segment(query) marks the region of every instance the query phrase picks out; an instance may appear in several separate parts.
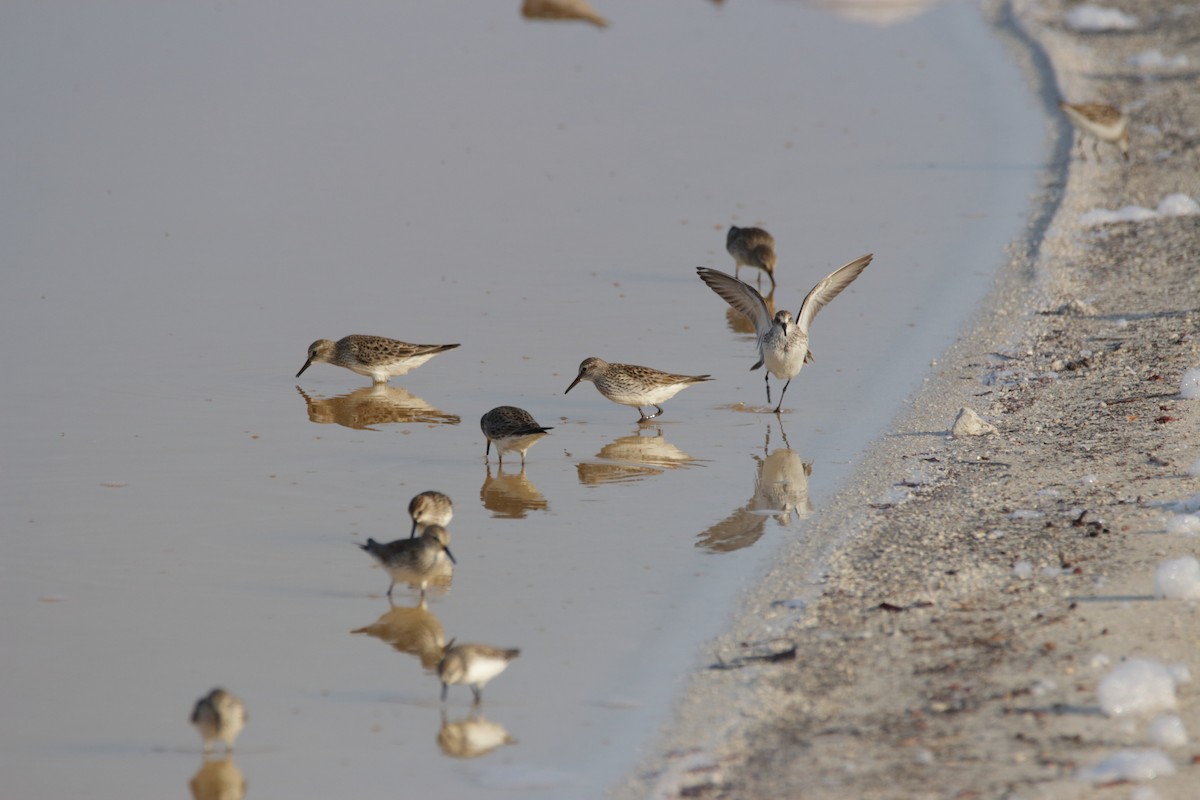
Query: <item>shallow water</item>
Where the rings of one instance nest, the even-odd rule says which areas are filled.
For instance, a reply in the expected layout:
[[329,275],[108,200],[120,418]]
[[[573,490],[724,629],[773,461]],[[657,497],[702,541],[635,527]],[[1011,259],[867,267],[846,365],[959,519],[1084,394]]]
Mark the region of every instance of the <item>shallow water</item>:
[[[796,3],[605,3],[612,27],[523,20],[516,4],[443,3],[399,5],[33,5],[0,11],[6,75],[3,215],[8,254],[1,292],[3,443],[0,679],[9,723],[0,732],[0,770],[13,797],[187,796],[189,781],[246,780],[255,796],[389,795],[427,790],[446,796],[596,796],[623,772],[666,717],[674,691],[778,543],[803,531],[966,317],[1022,223],[1045,146],[1042,121],[1018,74],[971,5],[948,3],[886,28]],[[733,269],[723,243],[728,224],[764,224],[780,245],[778,304],[794,308],[817,279],[864,251],[876,261],[814,324],[815,361],[792,383],[782,417],[752,412],[766,401],[752,343],[693,268]],[[454,497],[454,580],[419,609],[414,592],[397,586],[394,610],[383,594],[389,580],[353,543],[407,535],[409,497],[433,487]],[[382,388],[327,364],[294,378],[311,340],[356,332],[461,346]],[[649,426],[584,383],[563,397],[581,359],[591,355],[717,378],[680,393]],[[454,686],[443,713],[430,652],[448,638],[522,647],[522,657],[485,689],[481,718],[471,719],[468,689]],[[218,683],[247,699],[250,718],[233,763],[202,764],[198,737],[186,722],[193,701]],[[529,464],[485,465],[478,416],[502,403],[522,406],[555,431],[529,451]]]

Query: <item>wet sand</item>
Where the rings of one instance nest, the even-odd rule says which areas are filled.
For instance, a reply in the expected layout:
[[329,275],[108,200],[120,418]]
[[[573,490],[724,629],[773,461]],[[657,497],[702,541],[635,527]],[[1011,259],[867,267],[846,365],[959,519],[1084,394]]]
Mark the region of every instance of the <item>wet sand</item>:
[[[734,628],[704,650],[677,719],[655,754],[614,795],[622,797],[775,798],[898,798],[903,797],[1128,798],[1134,789],[1128,782],[1097,786],[1074,779],[1077,771],[1127,747],[1150,747],[1144,719],[1108,719],[1099,710],[1096,683],[1124,658],[1139,656],[1200,671],[1196,606],[1151,598],[1157,564],[1198,550],[1197,537],[1167,532],[1170,504],[1200,491],[1187,469],[1200,455],[1200,404],[1178,398],[1181,374],[1200,365],[1200,215],[1086,226],[1079,219],[1087,211],[1136,204],[1153,208],[1172,192],[1200,196],[1200,108],[1195,91],[1200,55],[1200,12],[1173,2],[1121,3],[1140,19],[1136,30],[1078,34],[1062,24],[1071,4],[1053,0],[993,7],[998,27],[1010,38],[1060,129],[1057,163],[1031,216],[1029,239],[1014,246],[1011,262],[973,325],[936,364],[910,408],[864,459],[855,479],[806,531],[806,536],[842,542],[822,576],[807,575],[785,556],[752,591]],[[1112,146],[1101,147],[1102,162],[1077,160],[1070,131],[1052,107],[1059,95],[1075,102],[1108,102],[1133,112],[1132,161],[1122,164]],[[1197,744],[1166,749],[1177,771],[1150,784],[1163,799],[1195,797]],[[972,407],[998,429],[998,434],[954,439],[948,432],[960,407]],[[1178,713],[1193,738],[1200,732],[1200,701],[1194,681],[1180,686]],[[1128,58],[1155,47],[1168,57],[1186,54],[1190,67],[1137,69]],[[1022,560],[1032,565],[1032,578],[1013,574]]]

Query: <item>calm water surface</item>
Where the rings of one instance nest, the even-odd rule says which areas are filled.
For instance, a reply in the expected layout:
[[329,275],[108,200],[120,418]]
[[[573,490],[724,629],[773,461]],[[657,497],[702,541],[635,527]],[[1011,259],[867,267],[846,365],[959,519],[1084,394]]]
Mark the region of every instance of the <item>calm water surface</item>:
[[[961,325],[1021,224],[1045,146],[1039,111],[973,5],[953,2],[883,27],[792,2],[605,2],[611,28],[523,20],[518,3],[9,4],[0,12],[4,267],[0,281],[2,443],[0,620],[0,774],[11,797],[181,797],[245,779],[253,796],[596,797],[624,771],[664,721],[680,682],[779,543],[796,539]],[[728,224],[764,224],[779,242],[778,306],[794,308],[819,277],[866,251],[876,262],[814,325],[815,362],[791,385],[783,418],[751,412],[766,403],[751,341],[693,272],[698,264],[733,269],[723,243]],[[453,496],[456,575],[423,609],[407,588],[386,600],[387,578],[354,543],[408,535],[407,501],[430,487]],[[311,340],[358,332],[461,346],[384,388],[325,364],[294,380]],[[670,400],[660,421],[638,428],[634,410],[608,403],[588,383],[563,396],[582,358],[593,356],[716,377]],[[468,689],[456,686],[444,711],[429,667],[448,638],[522,648],[522,657],[485,689],[482,715],[471,716]],[[188,718],[193,700],[219,684],[246,698],[250,717],[233,762],[205,765]],[[499,404],[521,405],[555,431],[530,451],[528,467],[485,465],[478,416]]]

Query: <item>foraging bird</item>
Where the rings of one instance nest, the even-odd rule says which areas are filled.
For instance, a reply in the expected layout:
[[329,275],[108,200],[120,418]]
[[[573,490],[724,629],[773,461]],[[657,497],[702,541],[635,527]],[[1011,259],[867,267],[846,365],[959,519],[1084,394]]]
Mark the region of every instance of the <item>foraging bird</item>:
[[240,699],[221,688],[214,688],[209,694],[197,700],[190,720],[203,736],[205,754],[212,751],[215,741],[223,741],[225,752],[232,752],[235,741],[248,719],[244,704]]
[[1110,105],[1094,103],[1090,104],[1070,104],[1059,100],[1059,106],[1079,132],[1078,149],[1081,160],[1087,161],[1083,145],[1084,135],[1089,133],[1093,138],[1093,150],[1098,163],[1101,159],[1097,144],[1102,140],[1117,145],[1121,152],[1125,161],[1129,162],[1129,151],[1130,137],[1128,127],[1128,117],[1118,109]]
[[765,377],[768,405],[770,401],[769,375],[786,380],[774,413],[780,413],[782,401],[791,380],[811,358],[809,347],[809,329],[818,312],[855,280],[871,261],[874,255],[868,254],[846,264],[822,280],[808,293],[795,317],[788,310],[780,310],[771,318],[763,297],[753,287],[725,273],[706,267],[696,268],[700,278],[715,292],[734,308],[752,320],[757,334],[758,361],[750,370],[765,366],[767,370]]
[[[595,357],[590,357],[581,362],[577,376],[563,393],[567,393],[583,380],[592,381],[600,393],[610,401],[638,408],[641,423],[663,414],[661,404],[692,384],[712,380],[710,375],[691,376],[667,373],[647,367],[627,364],[611,363]],[[658,410],[656,414],[647,415],[642,412],[641,406],[653,406]]]
[[360,548],[377,559],[382,567],[388,572],[392,580],[386,595],[391,598],[395,583],[400,581],[419,586],[422,599],[425,595],[427,585],[434,579],[452,574],[456,561],[448,546],[450,533],[441,525],[429,525],[420,537],[381,543],[369,537],[367,544],[358,544]]
[[422,532],[431,525],[448,526],[453,516],[453,508],[451,499],[445,494],[435,491],[425,491],[413,497],[408,507],[408,511],[413,522],[409,538],[415,538],[418,532]]
[[481,701],[483,687],[492,679],[504,671],[510,662],[519,656],[520,649],[501,649],[481,644],[466,644],[454,645],[453,638],[446,646],[445,653],[437,669],[442,684],[441,699],[445,703],[449,685],[456,684],[465,684],[471,687],[474,697],[474,704],[478,705]]
[[[735,277],[737,277],[741,266],[752,267],[766,273],[773,288],[775,284],[773,273],[776,263],[775,243],[772,235],[765,230],[756,227],[740,228],[732,225],[727,233],[726,250],[735,259]],[[761,284],[761,271],[757,277]]]
[[485,448],[485,458],[490,455],[490,448],[494,443],[497,448],[499,461],[502,465],[503,452],[520,452],[522,467],[525,463],[526,451],[550,431],[553,427],[540,426],[528,411],[514,406],[499,406],[482,415],[480,426],[487,441]]
[[459,344],[432,345],[428,344],[412,344],[379,336],[361,335],[349,335],[335,342],[327,339],[319,339],[309,346],[307,360],[295,376],[300,377],[313,363],[326,362],[349,369],[357,374],[371,377],[375,384],[386,383],[390,377],[403,375],[423,364],[437,354],[459,347]]

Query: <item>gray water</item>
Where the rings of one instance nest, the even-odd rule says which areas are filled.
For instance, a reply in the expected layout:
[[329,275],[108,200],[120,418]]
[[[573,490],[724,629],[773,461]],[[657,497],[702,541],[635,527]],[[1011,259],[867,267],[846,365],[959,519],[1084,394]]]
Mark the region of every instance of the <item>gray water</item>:
[[[187,719],[195,699],[218,684],[244,697],[251,717],[233,759],[205,767],[255,796],[596,797],[628,768],[667,716],[681,682],[780,542],[795,540],[897,411],[986,289],[1022,223],[1047,144],[1038,106],[973,4],[942,4],[884,27],[792,2],[605,2],[611,27],[523,20],[517,3],[312,3],[10,4],[0,11],[4,267],[0,274],[0,439],[1,767],[6,795],[29,798],[185,796],[204,759]],[[768,415],[752,342],[693,272],[698,264],[733,271],[723,241],[728,224],[767,226],[779,244],[777,305],[794,309],[817,279],[866,251],[876,262],[817,319],[812,344],[817,359],[791,384],[782,416]],[[394,612],[384,595],[389,580],[353,543],[408,535],[407,501],[431,487],[454,498],[455,579],[420,611],[414,591],[397,586]],[[449,637],[523,649],[521,658],[487,687],[475,734],[517,739],[476,758],[450,757],[437,744],[443,720],[429,646]],[[344,369],[318,364],[295,380],[310,341],[355,333],[461,346],[379,390]],[[591,355],[716,378],[668,401],[664,417],[639,428],[634,410],[607,402],[586,382],[564,397],[581,359]],[[499,404],[521,405],[554,431],[519,462],[485,465],[478,416]],[[445,722],[470,721],[469,690],[453,686]]]

